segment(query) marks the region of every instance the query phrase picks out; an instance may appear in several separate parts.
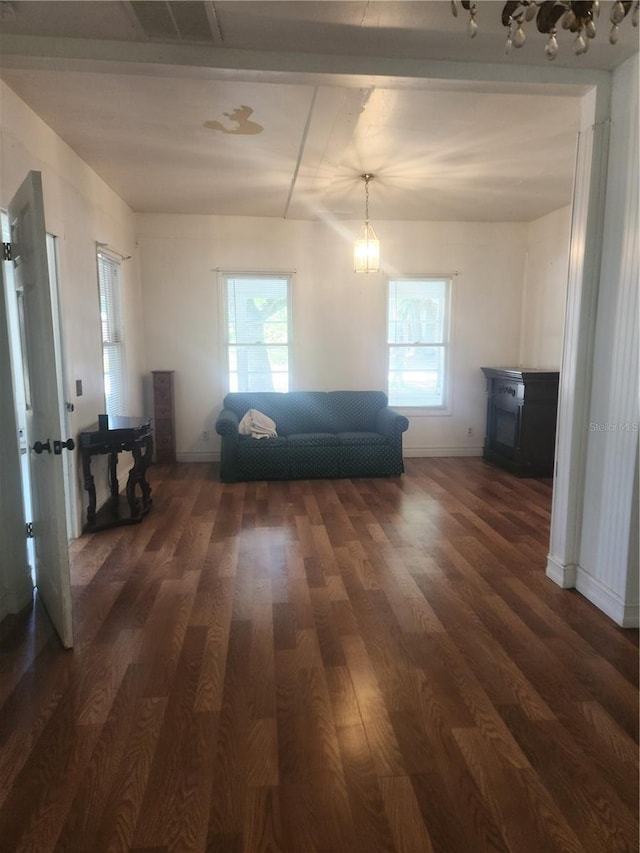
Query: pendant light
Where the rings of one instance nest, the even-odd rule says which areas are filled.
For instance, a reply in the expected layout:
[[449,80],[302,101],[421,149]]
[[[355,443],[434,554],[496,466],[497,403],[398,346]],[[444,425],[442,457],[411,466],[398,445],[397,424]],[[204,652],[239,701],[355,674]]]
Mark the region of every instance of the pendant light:
[[380,245],[374,229],[369,220],[369,182],[375,177],[371,173],[365,173],[360,176],[365,183],[365,219],[354,245],[354,272],[378,272],[380,267]]

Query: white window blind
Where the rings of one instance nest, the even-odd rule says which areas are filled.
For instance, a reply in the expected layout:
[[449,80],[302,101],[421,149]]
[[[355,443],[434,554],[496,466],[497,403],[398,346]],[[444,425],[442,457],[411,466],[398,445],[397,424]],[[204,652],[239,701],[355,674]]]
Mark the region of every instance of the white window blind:
[[236,275],[228,274],[224,276],[226,305],[226,333],[228,364],[228,386],[230,391],[287,391],[289,387],[290,312],[289,308],[291,277],[286,275]]
[[449,314],[451,278],[426,278],[395,279],[389,282],[388,303],[388,389],[390,403],[397,406],[442,408],[446,406],[448,397],[449,339]]
[[98,272],[102,341],[105,400],[105,412],[109,415],[125,415],[125,378],[124,349],[122,332],[120,264],[116,259],[102,253],[98,253]]

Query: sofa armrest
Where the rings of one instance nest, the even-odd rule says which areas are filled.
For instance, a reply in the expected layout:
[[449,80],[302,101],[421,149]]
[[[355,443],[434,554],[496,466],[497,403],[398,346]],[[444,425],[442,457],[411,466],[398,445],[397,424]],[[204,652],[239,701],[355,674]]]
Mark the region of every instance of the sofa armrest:
[[215,427],[217,434],[221,435],[220,462],[220,477],[223,482],[236,482],[238,478],[237,454],[239,442],[239,418],[233,410],[223,409],[216,421]]
[[378,432],[391,438],[401,435],[401,433],[407,430],[409,426],[409,422],[407,418],[389,407],[385,407],[378,412],[376,419],[376,427]]
[[238,435],[239,420],[237,414],[233,411],[229,409],[223,409],[216,421],[215,428],[218,435],[231,437]]

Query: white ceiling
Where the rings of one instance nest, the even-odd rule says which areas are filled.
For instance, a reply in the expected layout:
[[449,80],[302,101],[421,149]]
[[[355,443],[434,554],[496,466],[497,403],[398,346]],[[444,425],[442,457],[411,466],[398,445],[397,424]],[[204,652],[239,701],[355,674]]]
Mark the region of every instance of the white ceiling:
[[587,56],[574,58],[567,32],[552,72],[544,55],[545,38],[529,23],[526,47],[506,58],[499,2],[479,3],[480,36],[470,42],[465,33],[467,13],[452,17],[449,2],[313,2],[104,2],[0,2],[0,75],[135,211],[310,218],[362,218],[365,203],[360,173],[372,171],[371,219],[529,221],[569,203],[581,96],[604,70],[637,50],[637,31],[625,20],[619,45],[609,46],[604,20]]

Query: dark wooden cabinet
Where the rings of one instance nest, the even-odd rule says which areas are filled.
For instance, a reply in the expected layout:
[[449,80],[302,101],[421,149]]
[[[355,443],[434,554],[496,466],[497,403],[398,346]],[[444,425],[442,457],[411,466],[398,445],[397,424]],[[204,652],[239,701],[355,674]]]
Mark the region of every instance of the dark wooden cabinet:
[[481,367],[487,379],[487,420],[484,453],[485,459],[519,476],[528,477],[552,477],[554,469],[555,437],[558,398],[559,372],[539,369]]
[[155,461],[160,464],[176,462],[175,421],[174,388],[174,371],[152,371],[153,381],[154,419],[153,425],[154,429]]

